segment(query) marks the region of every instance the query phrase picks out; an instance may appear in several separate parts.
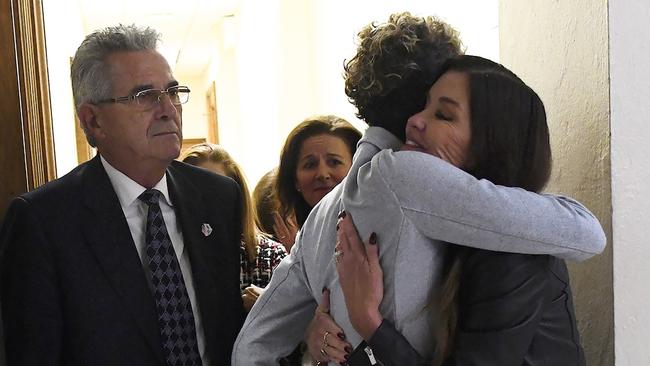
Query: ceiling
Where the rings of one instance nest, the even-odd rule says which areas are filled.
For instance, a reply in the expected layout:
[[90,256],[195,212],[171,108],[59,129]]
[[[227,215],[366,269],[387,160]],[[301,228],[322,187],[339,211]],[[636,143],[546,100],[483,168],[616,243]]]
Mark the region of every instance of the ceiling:
[[162,34],[162,42],[160,50],[174,69],[174,73],[188,76],[196,76],[201,75],[209,64],[214,50],[218,35],[218,29],[223,18],[233,15],[239,0],[155,0],[114,0],[110,1],[100,0],[78,0],[80,9],[83,18],[84,32],[89,33],[99,28],[115,25],[119,23],[128,24],[134,23],[140,26],[150,26]]

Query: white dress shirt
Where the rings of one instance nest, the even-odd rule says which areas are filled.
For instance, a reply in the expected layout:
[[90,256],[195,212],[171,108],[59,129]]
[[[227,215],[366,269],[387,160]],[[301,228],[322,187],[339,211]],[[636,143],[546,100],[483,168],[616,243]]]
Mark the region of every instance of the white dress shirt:
[[[145,234],[145,228],[148,211],[147,205],[138,198],[146,189],[112,166],[100,155],[102,164],[117,195],[138,253],[146,274],[149,284],[151,274],[146,263]],[[159,202],[167,230],[179,263],[194,315],[198,348],[203,365],[209,365],[208,355],[206,351],[204,333],[194,287],[189,254],[185,250],[181,228],[175,214],[172,202],[170,198],[165,174],[162,178],[153,188],[161,192],[164,198]]]

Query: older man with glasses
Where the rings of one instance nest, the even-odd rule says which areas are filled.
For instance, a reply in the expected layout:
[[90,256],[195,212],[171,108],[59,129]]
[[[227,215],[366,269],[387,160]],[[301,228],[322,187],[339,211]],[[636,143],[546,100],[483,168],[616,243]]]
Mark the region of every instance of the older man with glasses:
[[182,145],[182,105],[188,101],[190,89],[175,80],[168,64],[156,49],[159,36],[153,29],[122,25],[101,30],[88,35],[76,52],[71,71],[74,98],[80,122],[90,144],[97,148],[98,156],[59,179],[13,200],[0,232],[2,314],[4,321],[8,365],[229,365],[232,345],[244,319],[244,311],[239,291],[240,189],[232,180],[176,161]]

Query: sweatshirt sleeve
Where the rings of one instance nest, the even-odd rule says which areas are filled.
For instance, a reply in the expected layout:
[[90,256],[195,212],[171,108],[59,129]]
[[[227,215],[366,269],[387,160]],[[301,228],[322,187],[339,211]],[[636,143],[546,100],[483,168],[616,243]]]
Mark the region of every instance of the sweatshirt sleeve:
[[471,175],[434,156],[417,152],[394,152],[390,150],[384,150],[373,157],[371,162],[362,167],[359,176],[369,178],[360,185],[383,185],[385,191],[391,192],[406,218],[412,222],[420,232],[429,238],[486,250],[528,254],[547,254],[570,260],[584,260],[603,251],[606,243],[606,237],[600,224],[591,212],[580,203],[568,197],[530,192],[523,189],[496,185],[486,180],[478,180]]

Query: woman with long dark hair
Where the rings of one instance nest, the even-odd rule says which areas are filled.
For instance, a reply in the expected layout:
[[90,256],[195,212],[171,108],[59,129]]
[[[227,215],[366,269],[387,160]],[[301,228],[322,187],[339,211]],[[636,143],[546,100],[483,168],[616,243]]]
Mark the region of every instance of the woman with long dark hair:
[[343,180],[349,171],[356,146],[361,136],[360,132],[344,119],[333,115],[323,115],[310,117],[302,121],[287,135],[281,154],[277,174],[275,180],[275,192],[279,205],[279,212],[276,216],[274,231],[289,252],[293,244],[297,230],[301,227],[314,206],[328,193]]
[[[444,260],[441,290],[430,305],[439,308],[440,316],[436,323],[437,339],[433,365],[584,365],[585,361],[577,330],[567,269],[563,260],[547,255],[529,255],[489,251],[449,244]],[[407,124],[404,150],[421,152],[443,160],[465,171],[475,179],[475,185],[488,181],[499,185],[540,192],[548,181],[551,169],[551,150],[544,106],[537,94],[512,72],[497,63],[477,56],[460,56],[447,62],[442,69],[442,74],[430,89],[424,110],[411,117]],[[366,341],[361,350],[369,346],[374,357],[386,365],[428,365],[392,325],[384,321],[379,310],[383,291],[382,273],[379,262],[376,236],[371,236],[367,245],[362,244],[350,216],[340,219],[337,270],[352,324]],[[365,360],[368,353],[361,351],[352,356]]]

